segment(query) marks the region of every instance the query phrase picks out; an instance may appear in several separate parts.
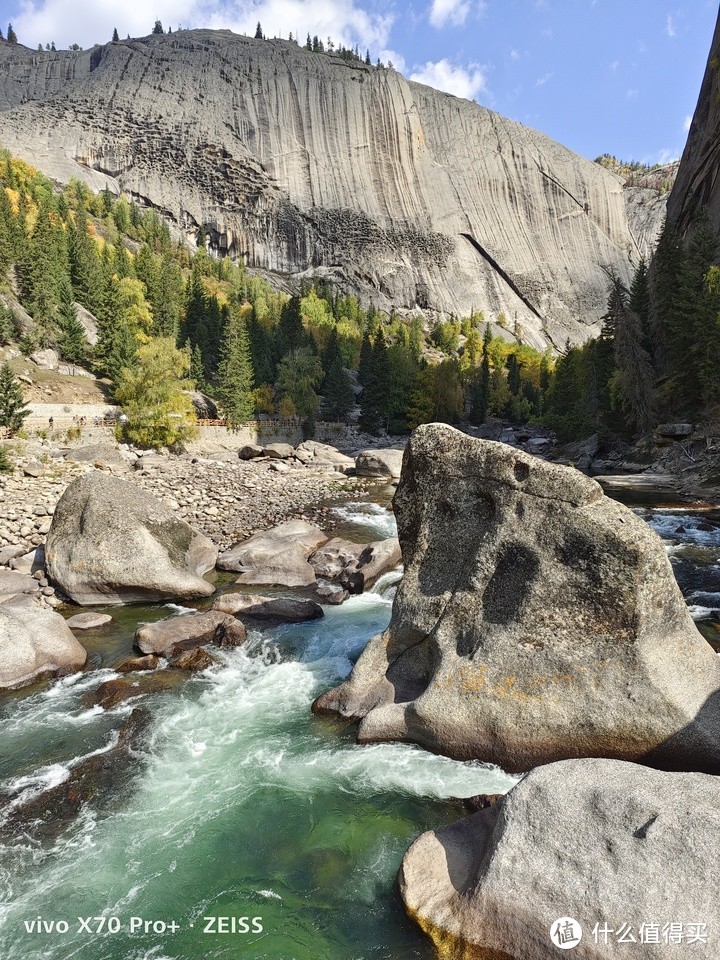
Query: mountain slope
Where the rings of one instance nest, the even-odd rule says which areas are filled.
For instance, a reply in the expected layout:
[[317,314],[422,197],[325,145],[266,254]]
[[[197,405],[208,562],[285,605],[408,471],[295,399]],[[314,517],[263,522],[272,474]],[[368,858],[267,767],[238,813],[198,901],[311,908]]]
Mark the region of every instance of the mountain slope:
[[504,311],[511,329],[521,323],[524,339],[537,345],[587,339],[605,307],[607,280],[602,268],[610,265],[626,280],[640,252],[628,226],[621,179],[541,134],[475,104],[406,80],[397,72],[306,51],[290,42],[253,40],[223,31],[199,30],[114,43],[88,51],[46,53],[0,44],[0,142],[59,180],[79,175],[97,187],[111,178],[113,186],[164,211],[188,233],[203,225],[216,249],[243,258],[252,267],[294,275],[307,271],[341,280],[380,306],[468,314],[474,306],[492,320]]

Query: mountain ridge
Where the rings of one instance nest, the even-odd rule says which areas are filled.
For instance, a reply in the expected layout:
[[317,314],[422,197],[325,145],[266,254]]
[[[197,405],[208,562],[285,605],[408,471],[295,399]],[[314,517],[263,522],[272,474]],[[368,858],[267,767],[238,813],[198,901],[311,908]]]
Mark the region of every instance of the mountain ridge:
[[0,142],[60,181],[76,175],[98,190],[107,185],[166,213],[189,236],[202,225],[217,252],[241,258],[251,267],[291,280],[310,275],[334,280],[382,307],[440,315],[484,309],[489,321],[504,313],[511,328],[536,347],[583,341],[595,333],[606,303],[606,266],[628,281],[647,244],[629,226],[621,179],[545,136],[479,105],[407,80],[394,70],[310,52],[287,40],[254,40],[224,31],[195,30],[112,43],[86,51],[38,52],[0,44]]

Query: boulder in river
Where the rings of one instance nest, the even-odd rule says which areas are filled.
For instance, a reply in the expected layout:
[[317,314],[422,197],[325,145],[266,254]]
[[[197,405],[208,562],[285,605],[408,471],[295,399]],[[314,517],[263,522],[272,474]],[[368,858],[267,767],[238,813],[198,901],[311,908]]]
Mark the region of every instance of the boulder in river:
[[87,659],[87,652],[77,640],[60,615],[29,603],[21,608],[10,605],[0,605],[0,689],[10,689],[26,685],[46,675],[63,675],[76,672],[82,669]]
[[409,913],[429,935],[443,957],[509,960],[547,960],[558,955],[561,941],[584,960],[619,960],[637,955],[644,960],[664,960],[674,952],[666,938],[669,929],[682,938],[675,950],[705,960],[716,960],[720,931],[717,903],[720,787],[718,778],[696,773],[672,774],[617,761],[584,759],[560,762],[536,768],[499,802],[449,827],[421,834],[406,854],[399,875],[401,894]]
[[717,656],[696,629],[677,586],[663,544],[651,528],[627,508],[605,497],[599,484],[573,469],[549,464],[505,445],[471,438],[447,426],[432,424],[417,428],[410,441],[394,504],[405,571],[397,592],[389,629],[369,642],[347,681],[314,702],[315,713],[333,712],[361,720],[358,737],[363,742],[407,740],[456,758],[489,761],[516,772],[556,760],[582,756],[608,756],[674,769],[720,772],[720,667]]
[[297,623],[317,619],[324,615],[321,605],[310,599],[303,599],[276,597],[270,597],[241,593],[227,593],[217,598],[213,605],[213,609],[238,617],[248,617],[254,619],[272,621],[279,623]]
[[361,452],[355,459],[357,476],[392,480],[398,480],[401,473],[403,454],[403,450],[389,449],[372,449]]
[[221,646],[238,646],[246,640],[246,630],[243,624],[233,616],[219,611],[200,612],[175,616],[140,627],[135,634],[135,644],[144,654],[155,654],[166,657],[175,656],[182,652],[206,643],[211,643]]
[[317,577],[337,583],[350,593],[357,594],[371,588],[382,575],[394,569],[401,562],[401,553],[398,538],[392,538],[367,544],[357,543],[340,538],[332,538],[311,557],[310,562],[314,569]]
[[217,564],[220,569],[241,572],[237,584],[258,584],[294,587],[303,587],[313,585],[316,579],[314,570],[307,560],[328,538],[318,527],[304,520],[289,520],[256,534],[236,545],[219,557]]
[[45,546],[45,560],[48,577],[79,605],[132,603],[209,596],[215,589],[202,575],[214,568],[218,547],[179,518],[174,511],[134,483],[94,471],[75,479],[66,489],[57,505]]

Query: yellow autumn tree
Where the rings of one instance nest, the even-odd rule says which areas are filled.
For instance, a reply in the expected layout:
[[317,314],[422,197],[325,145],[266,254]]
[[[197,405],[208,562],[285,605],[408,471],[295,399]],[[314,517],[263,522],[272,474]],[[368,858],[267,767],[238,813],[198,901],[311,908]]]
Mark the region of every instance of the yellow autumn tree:
[[196,435],[195,414],[190,394],[194,383],[188,379],[189,359],[187,352],[177,349],[172,338],[155,338],[139,347],[136,353],[137,365],[123,369],[115,395],[127,420],[121,422],[119,430],[121,438],[145,448],[178,447]]

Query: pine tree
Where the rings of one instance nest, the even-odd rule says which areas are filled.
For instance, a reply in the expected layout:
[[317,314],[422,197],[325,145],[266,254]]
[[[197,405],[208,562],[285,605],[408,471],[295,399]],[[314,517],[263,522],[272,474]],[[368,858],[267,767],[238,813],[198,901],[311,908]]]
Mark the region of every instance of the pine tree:
[[640,320],[643,332],[643,346],[650,356],[653,356],[652,343],[652,338],[650,322],[651,302],[648,269],[645,260],[641,259],[635,272],[630,289],[629,305],[631,310],[637,315]]
[[674,351],[673,336],[673,328],[675,301],[680,273],[684,256],[683,248],[674,228],[666,221],[661,232],[649,272],[650,316],[650,326],[653,351],[659,374],[665,376],[671,371],[671,356]]
[[629,303],[629,293],[617,277],[612,277],[613,290],[612,299],[615,312],[615,358],[616,372],[612,383],[629,425],[643,432],[649,430],[654,418],[653,393],[654,373],[652,362],[643,345],[644,335],[640,318],[631,309]]
[[152,34],[163,34],[164,30],[161,21],[157,18],[153,27]]
[[365,64],[369,66],[371,65],[371,60],[369,50],[367,48],[365,60]]
[[220,357],[217,394],[223,406],[228,423],[232,428],[247,422],[254,415],[253,390],[254,383],[249,338],[246,324],[239,312],[232,312],[226,325]]
[[112,42],[119,42],[119,36],[117,28],[114,28],[112,38]]
[[260,39],[260,40],[264,39],[263,31],[262,30],[261,23],[258,21],[256,28],[255,37],[255,39]]
[[0,426],[7,428],[12,435],[21,429],[25,418],[29,415],[30,411],[24,402],[21,386],[6,361],[0,368]]
[[354,405],[354,396],[349,378],[343,366],[338,339],[337,327],[334,327],[330,335],[327,347],[323,355],[323,366],[325,373],[322,389],[327,417],[332,420],[343,420]]
[[59,330],[58,345],[62,357],[71,363],[82,363],[86,360],[88,345],[84,329],[77,317],[77,311],[72,298],[72,289],[69,283],[65,283],[61,292],[61,300],[58,312],[58,326]]
[[484,335],[481,366],[479,374],[472,383],[470,391],[470,407],[469,418],[471,423],[478,425],[484,423],[487,417],[490,397],[490,373],[489,350],[492,339],[492,335],[489,323],[487,323]]
[[391,385],[387,343],[383,329],[379,328],[372,349],[372,365],[360,399],[361,414],[359,423],[362,429],[374,434],[378,434],[383,424],[387,425],[387,411]]
[[11,44],[17,44],[18,40],[15,32],[13,28],[12,23],[9,23],[7,33],[7,42]]
[[308,51],[312,51],[313,47],[312,43],[312,39],[309,32],[308,31],[305,47]]
[[279,358],[292,351],[308,345],[308,337],[303,326],[301,308],[301,296],[292,296],[282,308],[277,334],[277,345]]

